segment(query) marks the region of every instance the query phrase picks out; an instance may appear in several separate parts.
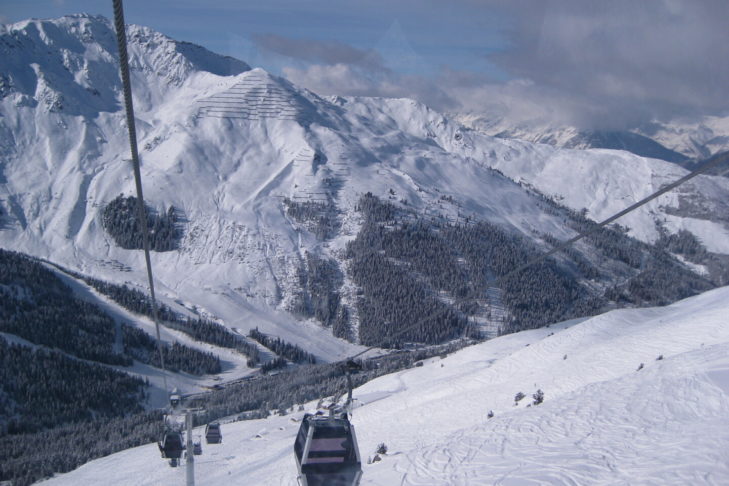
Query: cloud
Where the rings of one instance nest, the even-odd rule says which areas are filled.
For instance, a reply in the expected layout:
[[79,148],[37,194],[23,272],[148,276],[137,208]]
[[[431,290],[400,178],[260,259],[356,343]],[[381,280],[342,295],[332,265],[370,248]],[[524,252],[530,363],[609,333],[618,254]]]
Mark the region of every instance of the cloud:
[[[446,110],[457,105],[430,77],[410,72],[418,72],[417,65],[423,62],[407,42],[398,23],[394,22],[374,49],[360,49],[340,42],[289,38],[274,34],[253,35],[253,42],[257,50],[269,52],[269,63],[275,56],[281,64],[281,73],[294,83],[323,95],[405,97],[423,101],[436,108]],[[281,56],[289,60],[281,62]]]
[[[435,30],[431,41],[406,36],[397,22],[391,22],[391,29],[370,49],[361,49],[341,42],[289,38],[275,34],[254,35],[256,48],[278,55],[282,73],[296,83],[322,94],[411,97],[442,111],[478,112],[506,117],[517,122],[530,120],[598,129],[629,129],[650,121],[729,112],[729,31],[726,27],[729,7],[727,0],[653,0],[649,2],[618,0],[607,2],[520,0],[460,0],[460,4],[473,4],[473,9],[454,9],[456,21],[464,15],[484,16],[490,12],[500,20],[500,38],[490,44],[471,34],[469,48],[489,44],[499,47],[482,50],[480,57],[498,69],[476,71],[464,58],[436,65],[425,46],[437,47],[448,42]],[[494,37],[491,26],[485,36]]]
[[370,50],[362,50],[340,42],[332,41],[323,41],[308,39],[294,39],[270,33],[265,34],[253,34],[253,40],[258,48],[298,60],[329,65],[342,64],[360,65],[375,68],[379,67],[382,63],[378,54]]
[[517,88],[526,99],[539,100],[579,126],[606,128],[625,128],[656,118],[660,119],[704,113],[719,113],[729,110],[729,33],[725,22],[729,15],[729,3],[722,0],[689,1],[681,0],[586,2],[579,0],[565,0],[550,3],[520,2],[519,8],[512,11],[514,22],[506,31],[511,46],[489,58],[512,76],[530,82]]
[[356,65],[340,63],[331,65],[314,64],[304,68],[287,67],[283,69],[284,75],[294,83],[312,90],[322,95],[369,96],[375,96],[397,98],[410,98],[425,102],[429,105],[439,110],[448,111],[458,104],[447,93],[426,77],[397,73],[387,68],[369,69]]

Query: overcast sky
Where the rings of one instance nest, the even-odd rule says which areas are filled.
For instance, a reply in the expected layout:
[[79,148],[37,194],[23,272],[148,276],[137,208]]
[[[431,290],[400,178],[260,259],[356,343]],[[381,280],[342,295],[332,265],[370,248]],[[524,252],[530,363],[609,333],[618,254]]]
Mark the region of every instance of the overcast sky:
[[[320,94],[413,97],[439,110],[505,115],[516,120],[540,119],[588,128],[626,129],[651,120],[709,114],[726,114],[729,110],[729,0],[554,0],[249,0],[124,0],[126,21],[149,26],[174,38],[194,42],[281,75]],[[0,21],[13,22],[31,17],[50,18],[81,11],[112,17],[111,0],[1,0]]]

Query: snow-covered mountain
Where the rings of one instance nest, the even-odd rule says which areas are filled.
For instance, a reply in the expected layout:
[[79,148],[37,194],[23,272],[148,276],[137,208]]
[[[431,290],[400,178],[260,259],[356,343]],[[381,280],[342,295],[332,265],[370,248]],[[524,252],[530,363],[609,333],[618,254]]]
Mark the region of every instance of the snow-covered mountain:
[[[599,149],[585,150],[561,150],[549,145],[528,143],[520,140],[503,140],[497,148],[487,152],[479,146],[480,134],[464,131],[463,142],[456,150],[469,157],[486,159],[489,166],[500,170],[513,179],[533,186],[571,208],[585,209],[591,218],[600,221],[653,193],[665,185],[687,174],[688,170],[662,160],[639,157],[629,152]],[[695,234],[710,251],[725,254],[729,251],[725,238],[727,226],[724,215],[729,208],[722,194],[729,186],[724,178],[711,176],[700,176],[621,219],[620,224],[627,227],[631,235],[643,241],[652,242],[660,235],[655,223],[666,224],[672,233],[684,228]]]
[[[263,71],[137,26],[129,26],[130,60],[146,201],[162,215],[171,209],[184,229],[176,249],[153,254],[157,285],[163,302],[191,307],[244,333],[255,327],[302,345],[322,359],[340,358],[359,348],[323,327],[316,313],[295,315],[319,271],[331,263],[337,298],[347,310],[355,342],[360,321],[357,308],[362,292],[346,249],[366,225],[360,202],[368,192],[411,218],[467,223],[486,221],[547,248],[547,236],[562,240],[576,234],[565,211],[546,204],[533,188],[577,211],[586,208],[590,217],[600,220],[687,172],[674,164],[617,151],[560,149],[550,146],[490,137],[472,130],[410,99],[323,98]],[[142,252],[122,248],[104,227],[104,210],[120,195],[134,195],[112,24],[102,17],[76,15],[54,20],[31,20],[5,26],[0,34],[0,71],[3,75],[0,108],[0,154],[1,246],[39,256],[94,277],[145,287]],[[665,195],[621,221],[631,235],[649,243],[659,238],[658,222],[669,234],[688,229],[711,252],[728,254],[729,179],[702,176],[675,193]],[[602,290],[643,270],[638,257],[631,274],[608,265],[610,281],[579,283]],[[452,303],[453,295],[435,287],[439,300]],[[597,250],[584,246],[587,256],[599,259]],[[383,231],[398,229],[381,220]]]
[[454,118],[469,127],[491,136],[523,140],[529,142],[547,144],[562,148],[584,149],[595,148],[625,150],[644,157],[655,158],[680,164],[701,160],[729,150],[729,117],[707,116],[697,119],[688,120],[680,119],[664,122],[657,121],[639,126],[630,130],[613,131],[580,129],[574,126],[561,126],[545,120],[512,121],[508,116],[472,113],[454,115]]
[[679,152],[693,159],[704,159],[716,154],[729,151],[729,116],[705,116],[697,122],[693,120],[675,120],[669,123],[654,123],[639,127],[636,131],[672,150]]
[[[389,451],[379,461],[363,465],[362,485],[583,484],[725,484],[729,479],[729,463],[725,460],[729,435],[729,329],[725,317],[729,309],[729,288],[724,287],[662,308],[620,310],[587,319],[500,337],[446,357],[427,359],[421,366],[376,379],[355,390],[356,406],[352,415],[363,458],[373,457],[378,444],[384,443]],[[207,484],[240,483],[263,485],[297,485],[293,445],[303,412],[296,407],[286,415],[223,425],[223,444],[203,446],[203,455],[195,459],[196,477]],[[183,482],[184,468],[172,469],[161,459],[154,443],[90,462],[76,470],[42,483],[50,486],[100,484],[136,486]],[[543,391],[544,402],[533,406],[536,391]],[[308,413],[316,409],[315,401],[303,406]],[[526,397],[515,403],[519,391]]]
[[691,156],[686,154],[682,151],[668,148],[657,141],[643,134],[629,131],[614,131],[582,130],[572,126],[557,126],[552,122],[541,120],[532,120],[519,122],[513,122],[506,116],[491,116],[480,114],[454,114],[455,119],[473,129],[491,136],[502,138],[523,140],[534,143],[547,144],[560,148],[581,149],[597,148],[629,151],[642,157],[655,158],[671,162],[680,163],[687,161]]

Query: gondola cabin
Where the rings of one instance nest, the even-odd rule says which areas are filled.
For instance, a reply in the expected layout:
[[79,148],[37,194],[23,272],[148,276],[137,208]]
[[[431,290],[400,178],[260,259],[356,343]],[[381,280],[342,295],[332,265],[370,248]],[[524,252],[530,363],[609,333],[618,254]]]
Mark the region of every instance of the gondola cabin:
[[170,463],[174,468],[182,456],[183,451],[185,448],[182,433],[179,431],[167,430],[162,439],[158,444],[159,449],[161,453],[162,458],[170,459]]
[[307,414],[303,417],[294,448],[295,455],[299,471],[299,478],[302,486],[358,486],[362,474],[361,463],[354,427],[349,421],[347,414],[343,413],[337,416],[322,416]]
[[207,444],[218,444],[222,442],[222,434],[220,424],[216,422],[212,422],[207,425],[205,431],[205,436]]

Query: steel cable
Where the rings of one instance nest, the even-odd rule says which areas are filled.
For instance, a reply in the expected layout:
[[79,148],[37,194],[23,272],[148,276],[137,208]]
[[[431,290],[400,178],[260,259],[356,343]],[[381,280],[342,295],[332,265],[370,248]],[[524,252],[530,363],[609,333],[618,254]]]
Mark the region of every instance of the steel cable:
[[156,302],[149,246],[148,228],[142,188],[140,165],[138,153],[134,113],[129,72],[127,45],[122,0],[113,0],[114,16],[119,55],[119,61],[123,87],[123,91],[131,154],[134,174],[137,196],[137,217],[140,222],[147,274],[150,292],[153,317],[155,325],[157,342],[165,391],[170,394],[167,383],[167,375],[160,332],[160,327]]

